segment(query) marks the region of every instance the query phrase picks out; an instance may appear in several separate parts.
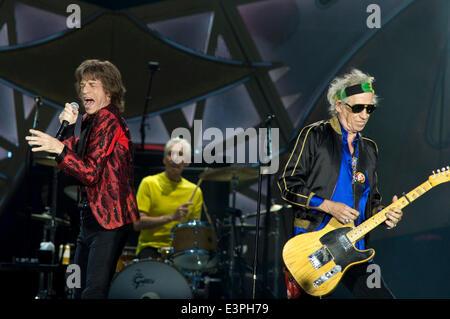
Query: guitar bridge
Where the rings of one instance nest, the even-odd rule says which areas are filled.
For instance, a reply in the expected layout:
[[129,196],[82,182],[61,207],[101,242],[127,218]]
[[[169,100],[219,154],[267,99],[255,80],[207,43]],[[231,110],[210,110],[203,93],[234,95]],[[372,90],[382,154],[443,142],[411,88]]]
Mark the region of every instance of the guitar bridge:
[[324,265],[326,264],[333,259],[333,257],[327,247],[325,245],[320,248],[320,249],[316,251],[312,254],[308,256],[308,258],[310,262],[316,270],[320,268]]
[[326,281],[331,278],[342,270],[342,267],[339,265],[334,266],[332,269],[321,276],[316,280],[313,282],[313,286],[317,288],[318,287],[324,283]]

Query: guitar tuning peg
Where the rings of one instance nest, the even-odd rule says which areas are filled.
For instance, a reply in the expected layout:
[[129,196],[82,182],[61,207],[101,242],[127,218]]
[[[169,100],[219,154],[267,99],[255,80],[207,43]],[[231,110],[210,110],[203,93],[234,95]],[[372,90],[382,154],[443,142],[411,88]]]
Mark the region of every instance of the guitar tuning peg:
[[450,169],[450,167],[449,166],[446,167],[447,169],[448,172]]
[[435,171],[433,169],[432,174],[433,172],[433,177],[435,175]]

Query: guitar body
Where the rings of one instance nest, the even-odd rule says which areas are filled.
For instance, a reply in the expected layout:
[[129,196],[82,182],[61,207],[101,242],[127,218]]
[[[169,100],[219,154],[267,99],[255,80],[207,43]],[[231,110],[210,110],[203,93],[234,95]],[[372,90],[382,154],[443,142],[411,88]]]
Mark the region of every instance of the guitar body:
[[321,296],[330,293],[337,285],[346,271],[353,265],[365,262],[373,258],[375,251],[372,249],[362,251],[357,249],[350,241],[345,234],[354,228],[352,227],[343,225],[332,217],[328,224],[320,231],[306,233],[295,236],[286,243],[283,249],[283,259],[289,271],[301,287],[309,294],[315,296]]

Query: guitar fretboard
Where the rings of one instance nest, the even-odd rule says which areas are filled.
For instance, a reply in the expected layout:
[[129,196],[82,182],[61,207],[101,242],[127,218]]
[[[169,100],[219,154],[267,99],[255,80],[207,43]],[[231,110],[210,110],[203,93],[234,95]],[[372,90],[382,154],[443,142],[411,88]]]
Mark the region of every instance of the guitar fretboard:
[[386,214],[391,208],[396,207],[402,209],[421,196],[431,189],[433,187],[428,180],[405,195],[401,197],[395,202],[386,207],[382,210],[365,221],[361,224],[350,231],[347,234],[348,239],[353,243],[354,243],[379,225],[386,221]]

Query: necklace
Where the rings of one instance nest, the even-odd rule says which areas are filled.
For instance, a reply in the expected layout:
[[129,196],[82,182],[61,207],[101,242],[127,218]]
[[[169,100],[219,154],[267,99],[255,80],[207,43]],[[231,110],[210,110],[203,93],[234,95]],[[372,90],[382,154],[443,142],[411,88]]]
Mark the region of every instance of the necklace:
[[357,181],[357,164],[358,160],[356,156],[352,156],[351,162],[352,168],[352,184],[355,184]]

